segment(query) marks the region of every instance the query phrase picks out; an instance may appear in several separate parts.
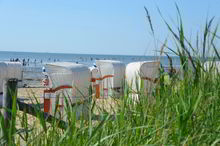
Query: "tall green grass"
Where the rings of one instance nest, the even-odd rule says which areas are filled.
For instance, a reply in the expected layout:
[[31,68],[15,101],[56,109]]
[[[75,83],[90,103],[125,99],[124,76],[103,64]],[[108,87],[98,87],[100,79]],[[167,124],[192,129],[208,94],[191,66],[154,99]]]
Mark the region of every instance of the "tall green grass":
[[[168,76],[161,68],[160,75],[160,81],[154,90],[153,95],[146,95],[142,93],[140,89],[138,102],[134,104],[130,98],[131,88],[127,86],[124,87],[124,95],[119,99],[114,99],[118,101],[111,109],[118,109],[112,113],[108,110],[104,108],[100,108],[95,99],[89,105],[89,118],[77,120],[73,111],[74,107],[68,106],[66,110],[68,114],[68,126],[64,129],[58,128],[56,120],[49,125],[44,118],[39,114],[32,125],[28,123],[27,115],[25,112],[20,116],[17,115],[17,119],[21,121],[20,128],[12,133],[4,133],[15,138],[14,142],[10,141],[9,145],[18,145],[22,143],[29,145],[146,145],[150,144],[159,145],[220,145],[220,74],[215,72],[215,66],[211,66],[208,70],[204,68],[204,62],[208,59],[213,61],[220,59],[218,52],[219,51],[215,43],[219,38],[217,33],[218,25],[213,26],[214,18],[206,21],[202,39],[197,36],[195,45],[190,42],[185,35],[184,31],[183,22],[179,8],[176,5],[179,26],[175,29],[166,21],[159,10],[161,17],[174,39],[175,47],[167,46],[166,41],[163,45],[161,52],[169,56],[171,68],[172,68],[172,60],[167,52],[170,51],[180,57],[181,65],[181,72],[171,72],[168,82],[166,78]],[[147,8],[145,8],[152,32],[154,32],[153,23]],[[9,142],[7,138],[1,137],[0,142],[5,145]],[[100,112],[98,120],[94,120],[94,116],[97,109]],[[15,121],[13,127],[17,127],[18,121]],[[5,132],[4,127],[1,126],[1,131]],[[213,52],[212,56],[207,52]],[[2,123],[2,115],[0,115],[0,119]]]

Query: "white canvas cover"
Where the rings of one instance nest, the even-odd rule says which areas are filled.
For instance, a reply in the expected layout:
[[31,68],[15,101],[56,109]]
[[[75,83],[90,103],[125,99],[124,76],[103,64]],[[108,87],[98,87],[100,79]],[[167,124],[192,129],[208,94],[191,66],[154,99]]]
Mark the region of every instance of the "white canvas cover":
[[[61,102],[66,103],[62,100],[64,100],[64,96],[68,99],[70,103],[77,103],[81,101],[85,101],[88,99],[90,82],[91,77],[89,69],[87,66],[80,64],[65,62],[59,62],[55,63],[49,63],[45,65],[45,68],[50,80],[50,82],[52,82],[51,86],[52,88],[56,88],[60,86],[68,85],[74,87],[70,89],[63,89],[60,91],[56,92],[56,95],[61,96],[62,96],[60,103]],[[54,96],[53,98],[52,96],[52,108],[53,106],[52,112],[53,114],[55,107],[55,102],[56,96]],[[83,104],[82,106],[78,106],[76,113],[78,116],[84,109],[82,109]],[[63,113],[64,113],[64,109],[61,109]]]
[[14,78],[15,79],[21,80],[22,78],[22,64],[18,62],[0,62],[0,93],[3,92],[3,80],[6,80]]
[[80,85],[86,84],[84,85],[87,86],[88,86],[90,77],[90,72],[87,66],[80,64],[73,63],[67,62],[58,62],[56,63],[49,63],[45,65],[46,72],[49,76],[52,82],[52,88],[55,88],[62,85],[67,85],[71,86],[75,84]]
[[131,87],[131,88],[133,92],[132,97],[133,99],[137,99],[138,97],[137,92],[140,91],[141,85],[141,80],[143,81],[144,87],[144,91],[149,93],[152,88],[154,84],[155,79],[158,78],[159,74],[160,61],[144,61],[142,62],[134,62],[127,64],[126,69],[126,81],[129,87]]
[[97,67],[91,66],[93,67],[89,67],[92,79],[93,78],[100,78],[101,76],[99,69]]
[[117,97],[121,95],[123,91],[123,87],[125,71],[125,64],[119,61],[111,60],[96,60],[96,64],[100,72],[102,78],[109,75],[113,75],[113,77],[104,79],[103,82],[103,90],[105,90],[103,94],[105,95],[103,96],[113,96]]
[[211,69],[211,66],[214,70],[215,71],[220,73],[220,61],[206,61],[204,64],[205,71],[206,69],[207,71]]

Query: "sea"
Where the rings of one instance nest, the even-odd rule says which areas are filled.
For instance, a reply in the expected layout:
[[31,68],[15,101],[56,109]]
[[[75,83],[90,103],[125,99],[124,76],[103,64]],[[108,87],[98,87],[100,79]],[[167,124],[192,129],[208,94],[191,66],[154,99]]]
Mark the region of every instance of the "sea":
[[[95,60],[117,60],[127,64],[131,62],[142,61],[158,60],[159,59],[162,65],[166,68],[169,66],[169,59],[165,56],[148,56],[126,55],[110,55],[90,54],[86,54],[56,53],[51,53],[43,52],[45,53],[27,52],[18,52],[0,51],[0,61],[20,61],[23,65],[23,79],[26,81],[22,84],[25,84],[30,87],[35,86],[40,86],[40,82],[43,77],[42,71],[42,67],[47,63],[56,62],[73,62],[87,65],[88,66],[92,66],[95,64]],[[176,56],[172,56],[172,63],[174,67],[179,68],[180,64],[180,58]]]

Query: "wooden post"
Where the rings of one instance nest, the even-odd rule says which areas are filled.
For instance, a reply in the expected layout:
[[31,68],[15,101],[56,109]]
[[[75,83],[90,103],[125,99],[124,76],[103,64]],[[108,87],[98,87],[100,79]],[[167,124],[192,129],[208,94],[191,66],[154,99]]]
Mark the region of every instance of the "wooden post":
[[[15,116],[13,117],[12,115],[13,103],[14,105],[16,109],[17,88],[17,82],[19,82],[15,79],[10,79],[8,80],[4,80],[3,83],[3,109],[4,123],[4,127],[2,128],[6,128],[6,131],[9,131],[3,134],[7,134],[3,136],[5,137],[7,141],[8,139],[10,142],[10,138],[13,142],[13,138],[12,135],[14,134],[15,130],[15,125],[12,124],[15,124]],[[8,134],[11,133],[10,135]],[[14,103],[12,102],[16,102]],[[12,132],[9,132],[10,131]]]

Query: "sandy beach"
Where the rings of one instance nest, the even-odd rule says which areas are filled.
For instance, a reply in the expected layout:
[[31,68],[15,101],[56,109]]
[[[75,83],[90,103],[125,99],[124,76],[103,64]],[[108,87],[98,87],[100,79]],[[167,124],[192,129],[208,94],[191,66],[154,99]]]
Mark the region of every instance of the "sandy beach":
[[32,100],[34,101],[35,100],[34,97],[38,100],[39,103],[43,103],[43,92],[44,88],[19,88],[18,91],[18,99],[19,97],[22,101],[23,100],[28,103]]
[[[22,101],[29,104],[37,104],[37,102],[41,105],[42,111],[43,109],[44,100],[43,97],[43,92],[45,88],[19,88],[18,91],[18,98]],[[118,109],[116,108],[119,104],[119,99],[111,98],[101,98],[97,99],[93,98],[93,103],[94,101],[96,102],[96,106],[95,113],[99,114],[101,109],[103,109],[111,113],[113,113]]]

